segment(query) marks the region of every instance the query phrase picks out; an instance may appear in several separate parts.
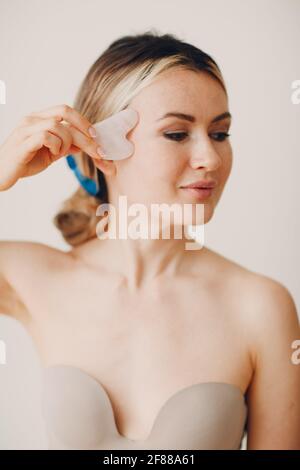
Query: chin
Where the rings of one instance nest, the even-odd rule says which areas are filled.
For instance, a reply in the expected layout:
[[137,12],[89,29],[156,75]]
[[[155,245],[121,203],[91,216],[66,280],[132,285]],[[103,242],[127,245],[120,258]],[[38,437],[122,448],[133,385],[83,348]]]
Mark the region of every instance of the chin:
[[215,206],[212,204],[205,204],[204,213],[204,224],[208,223],[212,218],[214,214]]
[[[192,212],[192,216],[188,218],[188,223],[184,222],[188,225],[199,225],[208,223],[212,218],[214,213],[214,209],[215,209],[214,205],[211,201],[211,203],[201,203],[203,209],[200,208],[198,214],[198,224],[197,221],[197,216],[196,207],[193,208]],[[200,206],[199,202],[197,205]],[[200,220],[199,222],[199,218],[200,216]]]

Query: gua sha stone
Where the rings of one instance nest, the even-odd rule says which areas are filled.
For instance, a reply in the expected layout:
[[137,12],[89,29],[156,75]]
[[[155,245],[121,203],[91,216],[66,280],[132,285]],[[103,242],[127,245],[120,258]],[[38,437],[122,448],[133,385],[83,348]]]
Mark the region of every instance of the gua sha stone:
[[103,159],[114,160],[122,160],[131,156],[134,151],[134,144],[125,137],[136,125],[139,117],[137,111],[132,108],[127,108],[93,125],[97,134],[95,139],[104,153],[102,157]]

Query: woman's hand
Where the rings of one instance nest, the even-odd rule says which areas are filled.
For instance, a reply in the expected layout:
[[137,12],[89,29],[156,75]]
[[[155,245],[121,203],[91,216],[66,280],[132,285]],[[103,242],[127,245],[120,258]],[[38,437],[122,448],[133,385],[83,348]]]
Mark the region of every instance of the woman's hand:
[[34,175],[46,169],[52,163],[64,156],[70,153],[83,151],[97,161],[97,166],[105,168],[105,162],[101,161],[101,155],[97,152],[97,148],[101,151],[97,143],[93,138],[89,131],[91,127],[90,122],[77,111],[67,105],[60,105],[37,112],[32,113],[25,117],[13,131],[4,143],[0,148],[0,190],[4,190],[8,189],[16,183],[20,178]]

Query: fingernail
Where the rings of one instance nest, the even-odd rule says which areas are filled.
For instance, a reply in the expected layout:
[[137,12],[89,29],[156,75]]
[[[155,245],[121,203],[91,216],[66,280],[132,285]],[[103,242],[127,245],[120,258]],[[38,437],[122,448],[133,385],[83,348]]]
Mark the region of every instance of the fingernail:
[[96,132],[95,128],[91,127],[89,127],[88,131],[91,136],[91,137],[95,138],[97,136],[97,132]]
[[106,154],[105,154],[100,146],[97,147],[97,152],[100,157],[105,158],[106,156]]

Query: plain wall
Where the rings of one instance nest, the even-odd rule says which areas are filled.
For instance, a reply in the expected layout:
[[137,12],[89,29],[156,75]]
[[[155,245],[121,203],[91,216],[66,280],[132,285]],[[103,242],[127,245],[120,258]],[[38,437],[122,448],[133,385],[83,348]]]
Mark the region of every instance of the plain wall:
[[[212,220],[205,228],[205,241],[208,246],[244,266],[278,280],[290,290],[300,312],[300,264],[298,243],[300,239],[299,206],[299,176],[300,172],[299,141],[300,105],[291,103],[292,82],[300,78],[300,2],[296,0],[217,0],[213,2],[197,0],[177,1],[112,0],[108,2],[97,0],[0,0],[0,79],[6,83],[6,104],[0,104],[0,144],[25,114],[62,103],[72,104],[77,90],[90,66],[111,42],[122,35],[140,33],[153,28],[160,33],[172,33],[206,51],[216,60],[224,75],[229,95],[229,108],[233,116],[231,139],[234,157],[232,172]],[[6,365],[0,365],[0,449],[45,448],[46,443],[43,425],[38,409],[40,385],[40,364],[33,344],[21,325],[5,316],[0,316],[0,338],[6,342]],[[77,186],[76,180],[67,167],[65,159],[61,159],[43,173],[20,181],[12,188],[0,194],[0,239],[40,241],[64,250],[69,248],[51,221],[61,203]]]

